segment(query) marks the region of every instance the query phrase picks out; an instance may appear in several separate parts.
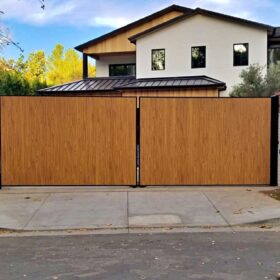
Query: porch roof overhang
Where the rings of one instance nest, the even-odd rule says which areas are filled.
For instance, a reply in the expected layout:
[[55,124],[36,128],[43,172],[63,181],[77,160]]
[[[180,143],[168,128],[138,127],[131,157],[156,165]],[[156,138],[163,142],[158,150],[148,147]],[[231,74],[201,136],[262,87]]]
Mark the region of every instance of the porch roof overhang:
[[82,92],[80,93],[95,92],[106,92],[115,91],[116,87],[125,85],[136,80],[135,76],[128,76],[124,77],[108,77],[92,78],[88,78],[72,82],[43,89],[39,90],[38,91],[39,95],[41,93],[61,93],[66,92],[73,93]]
[[161,89],[188,88],[216,88],[220,90],[225,90],[227,85],[223,82],[216,79],[211,78],[207,76],[184,76],[182,77],[178,77],[156,78],[152,78],[138,79],[130,83],[119,86],[118,87],[119,90],[142,90],[147,89],[151,90],[153,89],[157,90]]
[[178,88],[176,89],[199,88],[216,88],[221,91],[226,89],[226,84],[223,82],[216,79],[211,78],[207,76],[188,76],[178,77],[156,78],[152,78],[138,79],[134,76],[128,76],[124,77],[112,77],[90,78],[51,87],[39,90],[38,91],[39,94],[81,93],[90,93],[113,92],[129,90],[150,90],[171,89]]

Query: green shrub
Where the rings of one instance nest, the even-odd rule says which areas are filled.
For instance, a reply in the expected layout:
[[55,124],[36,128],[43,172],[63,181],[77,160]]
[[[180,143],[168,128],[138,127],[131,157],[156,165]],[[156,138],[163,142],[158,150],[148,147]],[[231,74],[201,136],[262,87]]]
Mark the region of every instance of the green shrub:
[[36,94],[36,90],[42,88],[47,87],[46,83],[35,80],[31,82],[30,82],[24,77],[19,73],[15,71],[6,71],[2,70],[1,72],[0,70],[0,95],[32,95]]
[[243,70],[240,75],[241,81],[239,84],[234,86],[230,94],[231,97],[268,97],[273,95],[280,90],[280,63],[275,64],[271,64],[268,69],[266,75],[263,74],[264,67],[263,67],[258,64],[251,64],[248,68]]

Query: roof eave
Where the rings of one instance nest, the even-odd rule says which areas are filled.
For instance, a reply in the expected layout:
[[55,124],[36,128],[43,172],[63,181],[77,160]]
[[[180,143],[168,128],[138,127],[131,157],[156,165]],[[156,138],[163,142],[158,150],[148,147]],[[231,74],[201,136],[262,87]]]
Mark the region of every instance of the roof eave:
[[109,89],[105,90],[87,90],[67,91],[37,91],[38,93],[42,95],[46,95],[51,94],[51,95],[58,94],[66,94],[66,93],[70,95],[71,94],[75,94],[92,93],[103,93],[101,94],[108,92],[116,92],[119,90],[113,89]]
[[161,29],[189,18],[199,14],[201,15],[205,15],[211,17],[217,18],[221,18],[228,21],[236,22],[253,27],[262,29],[266,30],[270,33],[274,33],[273,32],[275,28],[272,26],[252,21],[223,14],[199,8],[198,8],[187,14],[184,14],[158,25],[153,27],[149,29],[134,35],[128,38],[131,43],[136,44],[136,41],[141,38],[149,34]]
[[230,15],[220,13],[204,9],[198,8],[197,8],[201,13],[202,14],[209,15],[207,16],[220,17],[226,19],[231,20],[234,22],[238,22],[243,23],[246,25],[252,26],[258,28],[264,29],[268,31],[273,32],[274,28],[273,26],[258,22],[241,18],[232,16]]
[[168,7],[152,14],[140,19],[120,28],[114,30],[101,36],[94,39],[88,41],[75,47],[76,50],[81,52],[90,45],[94,44],[105,39],[118,34],[125,31],[129,29],[137,26],[147,21],[152,20],[152,19],[173,11],[177,11],[182,12],[184,13],[192,10],[192,9],[185,7],[177,5],[172,5]]

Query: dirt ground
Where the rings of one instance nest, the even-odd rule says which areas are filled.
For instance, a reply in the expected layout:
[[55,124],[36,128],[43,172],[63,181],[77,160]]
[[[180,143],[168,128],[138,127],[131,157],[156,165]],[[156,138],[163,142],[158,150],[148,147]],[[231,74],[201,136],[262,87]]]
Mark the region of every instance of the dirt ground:
[[270,196],[270,197],[279,201],[280,201],[280,188],[278,188],[278,189],[270,191],[264,191],[263,193],[266,195]]

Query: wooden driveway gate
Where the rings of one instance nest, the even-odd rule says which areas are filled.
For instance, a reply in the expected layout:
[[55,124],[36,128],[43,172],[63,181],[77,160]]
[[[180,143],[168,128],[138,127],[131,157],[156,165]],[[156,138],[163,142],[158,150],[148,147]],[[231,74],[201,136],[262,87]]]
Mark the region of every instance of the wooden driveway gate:
[[32,97],[1,97],[1,165],[2,185],[136,185],[136,98],[62,97]]
[[[8,185],[173,185],[277,185],[278,121],[278,98],[219,98],[141,97],[139,109],[135,97],[58,97],[30,96],[28,97],[1,97],[1,185]],[[137,146],[140,147],[140,174],[137,182],[136,162]]]
[[[140,185],[259,185],[277,184],[277,139],[278,99],[262,98],[147,98],[140,98]],[[272,126],[274,133],[270,133]]]

